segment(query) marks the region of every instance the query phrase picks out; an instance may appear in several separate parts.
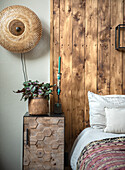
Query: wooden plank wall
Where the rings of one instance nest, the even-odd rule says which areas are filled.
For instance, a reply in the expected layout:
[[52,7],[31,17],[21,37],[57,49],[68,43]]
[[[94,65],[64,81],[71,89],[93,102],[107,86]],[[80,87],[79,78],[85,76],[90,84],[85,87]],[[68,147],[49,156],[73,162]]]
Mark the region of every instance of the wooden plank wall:
[[[125,23],[125,0],[51,0],[51,11],[50,22],[51,26],[50,33],[50,49],[51,53],[50,68],[50,73],[51,83],[57,83],[58,60],[59,54],[62,58],[61,65],[62,78],[61,79],[61,102],[63,111],[65,115],[65,150],[69,152],[75,139],[78,135],[84,128],[89,126],[89,111],[87,95],[88,91],[91,91],[100,94],[125,94],[125,68],[123,67],[125,63],[125,53],[121,52],[115,50],[115,27],[119,24]],[[51,97],[51,111],[53,111],[53,106],[57,101],[56,88],[55,88],[53,97]],[[125,45],[125,38],[122,39]]]

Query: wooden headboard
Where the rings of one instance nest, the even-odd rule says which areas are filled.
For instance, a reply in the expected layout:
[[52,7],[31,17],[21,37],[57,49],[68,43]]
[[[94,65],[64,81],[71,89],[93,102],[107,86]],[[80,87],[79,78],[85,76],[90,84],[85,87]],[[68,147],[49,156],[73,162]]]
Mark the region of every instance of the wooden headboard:
[[[61,71],[62,75],[61,82],[61,102],[65,118],[66,123],[65,128],[65,148],[67,152],[69,152],[74,141],[78,134],[85,128],[89,126],[89,109],[88,105],[87,92],[90,91],[100,94],[121,94],[125,93],[125,53],[115,50],[115,27],[119,24],[125,23],[125,5],[125,1],[121,0],[50,0],[51,6],[50,27],[51,25],[50,34],[50,50],[51,54],[50,61],[50,73],[51,83],[57,84],[58,58],[60,56],[62,57],[61,66]],[[57,101],[56,89],[55,89],[53,97],[51,97],[51,109],[53,110],[54,103],[58,102]],[[124,40],[124,46],[125,44],[125,38]]]

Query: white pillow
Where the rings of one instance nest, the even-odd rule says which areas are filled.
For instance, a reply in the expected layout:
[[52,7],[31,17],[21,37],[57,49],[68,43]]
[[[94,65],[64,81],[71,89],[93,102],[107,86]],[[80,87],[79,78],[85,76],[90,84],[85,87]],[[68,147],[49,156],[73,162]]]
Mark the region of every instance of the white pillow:
[[125,108],[105,108],[106,118],[106,129],[105,127],[104,132],[115,133],[125,133]]
[[94,128],[100,129],[104,129],[106,126],[105,111],[105,107],[109,108],[124,107],[125,107],[125,95],[106,95],[104,96],[92,93],[93,92],[88,91],[89,108],[90,122],[90,126]]

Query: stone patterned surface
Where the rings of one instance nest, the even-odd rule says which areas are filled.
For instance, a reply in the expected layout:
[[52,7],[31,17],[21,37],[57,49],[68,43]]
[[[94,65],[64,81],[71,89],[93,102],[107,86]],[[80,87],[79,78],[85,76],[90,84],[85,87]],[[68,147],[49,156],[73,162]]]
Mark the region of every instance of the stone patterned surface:
[[[24,117],[24,156],[23,160],[24,170],[63,170],[64,168],[64,117]],[[29,142],[27,146],[26,144],[26,129],[28,129],[29,135]]]

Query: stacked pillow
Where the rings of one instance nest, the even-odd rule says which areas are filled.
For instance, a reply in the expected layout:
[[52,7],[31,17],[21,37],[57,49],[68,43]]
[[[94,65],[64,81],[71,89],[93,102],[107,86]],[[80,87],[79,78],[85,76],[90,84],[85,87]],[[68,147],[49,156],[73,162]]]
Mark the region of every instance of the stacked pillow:
[[[105,132],[120,133],[125,133],[125,126],[124,128],[125,120],[125,95],[106,95],[104,96],[95,94],[89,91],[88,94],[89,106],[90,122],[90,126],[94,128],[100,129],[104,129]],[[119,124],[122,120],[123,127],[120,127],[120,129],[116,129],[119,128]],[[113,123],[116,122],[115,124]]]
[[104,132],[120,133],[125,133],[125,108],[110,108],[112,109],[108,108],[105,108],[106,118],[106,129],[105,127]]

